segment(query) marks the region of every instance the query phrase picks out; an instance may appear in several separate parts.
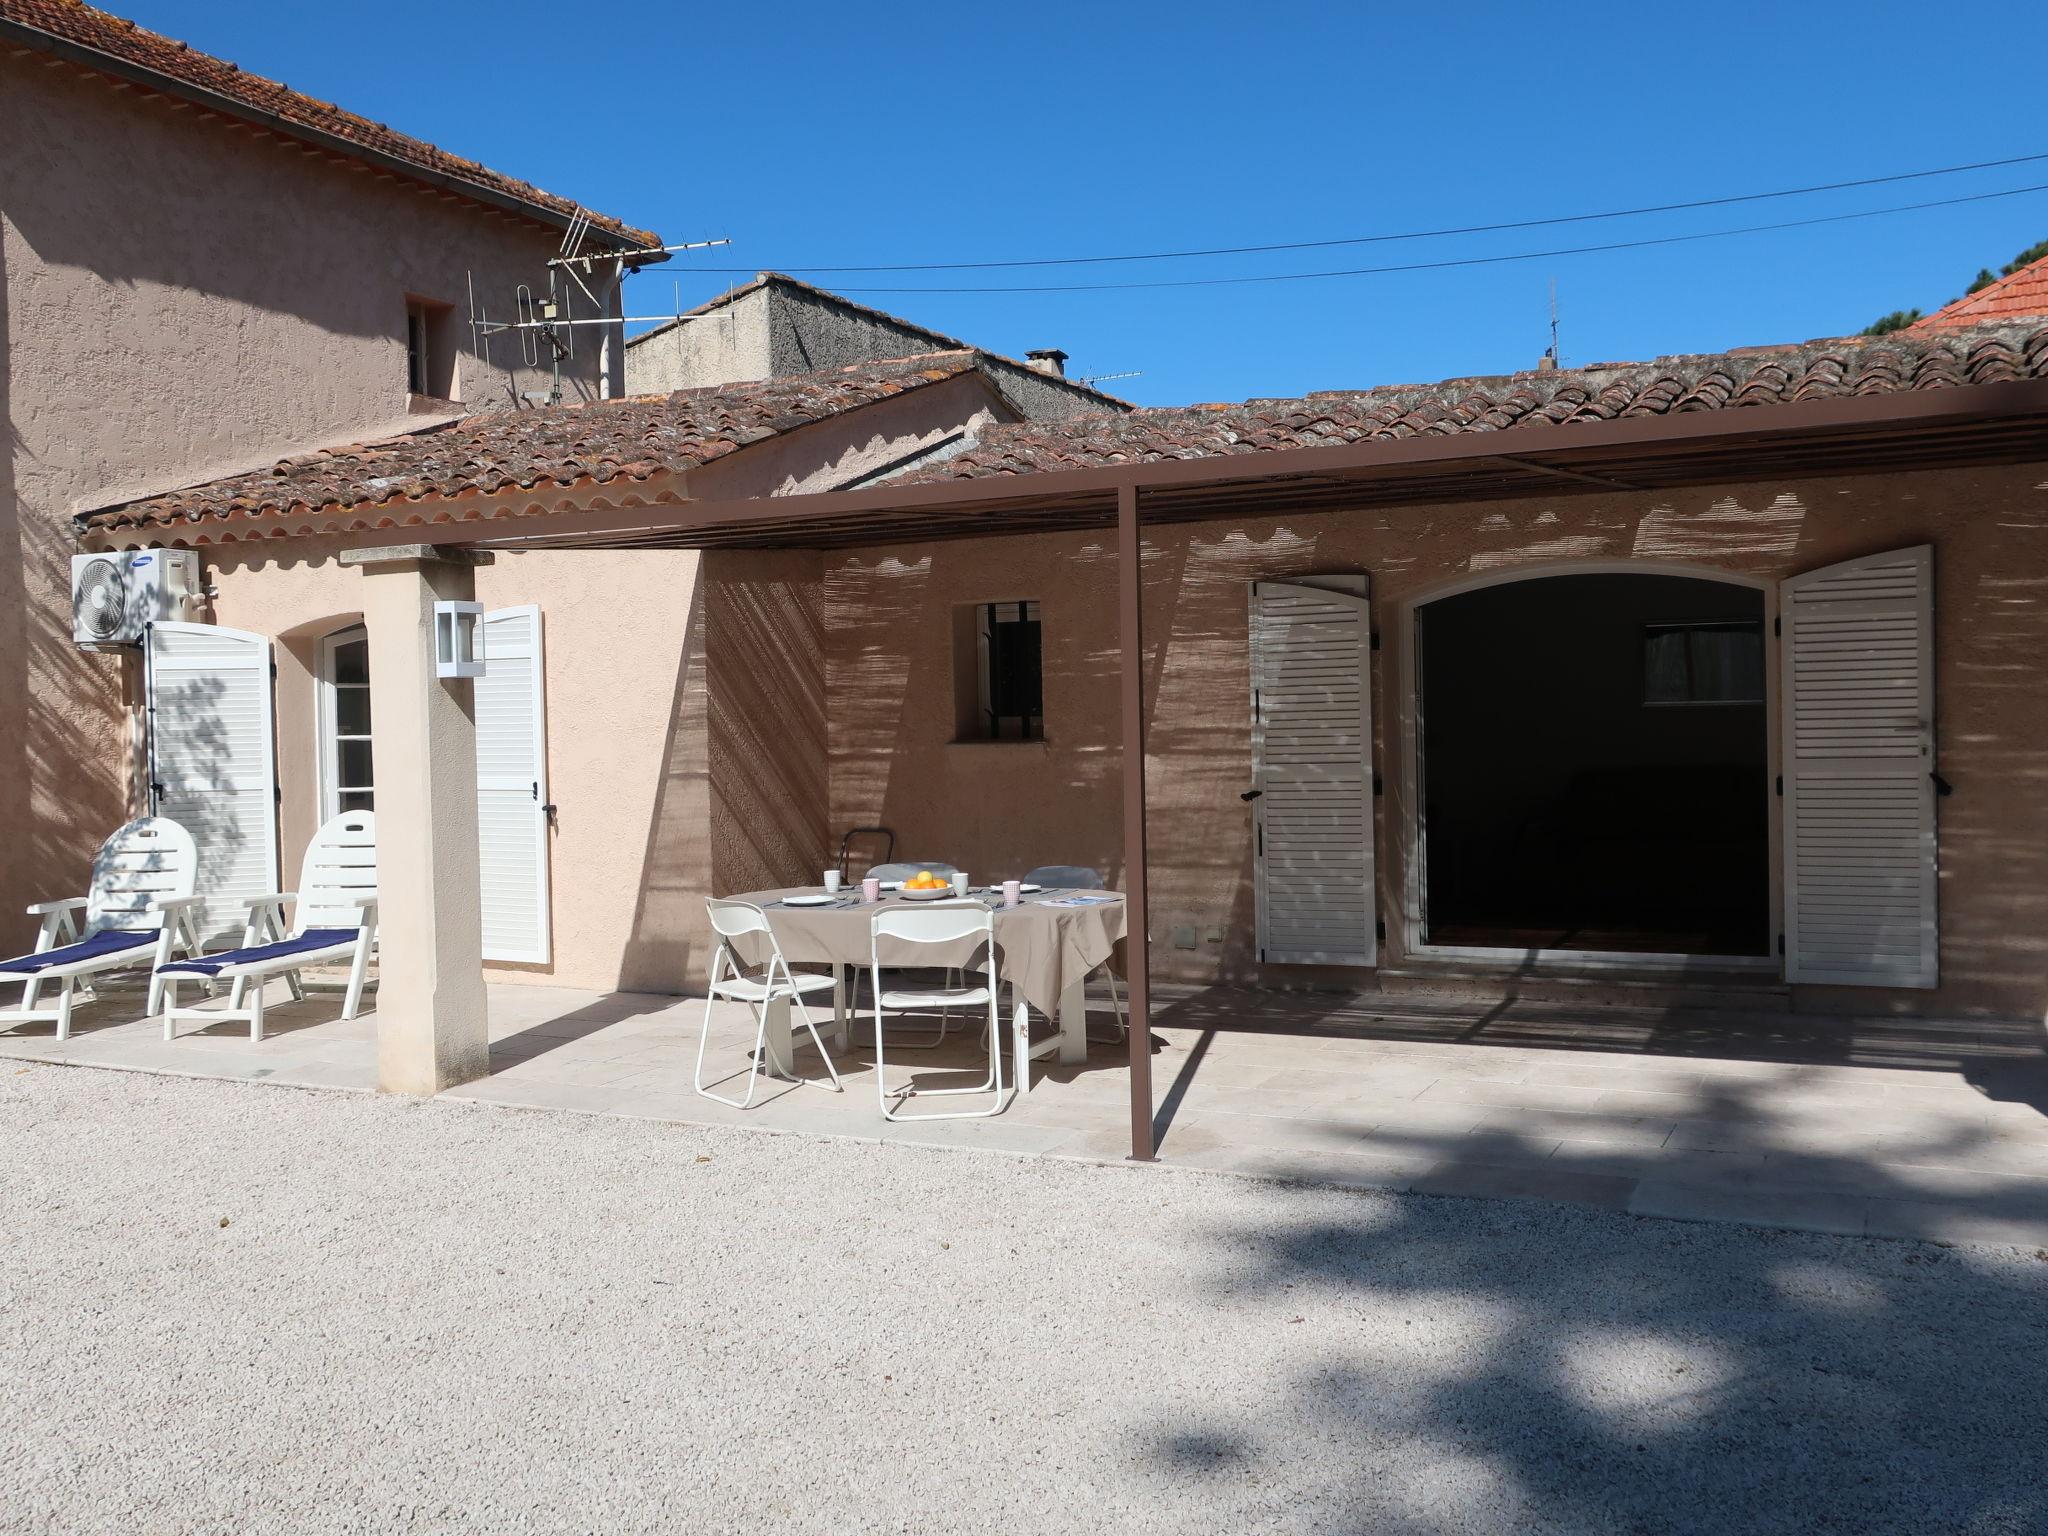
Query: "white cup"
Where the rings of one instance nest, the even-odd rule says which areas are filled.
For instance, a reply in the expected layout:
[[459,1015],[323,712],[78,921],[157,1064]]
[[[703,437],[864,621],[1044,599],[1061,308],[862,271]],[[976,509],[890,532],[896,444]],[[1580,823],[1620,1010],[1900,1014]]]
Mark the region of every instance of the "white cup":
[[969,878],[966,873],[957,871],[950,877],[953,891],[955,898],[963,898],[967,895],[969,886]]
[[878,877],[869,876],[862,881],[863,900],[870,903],[879,902],[881,895],[881,883]]
[[831,894],[837,894],[841,887],[841,872],[836,868],[823,871],[823,886],[826,893]]
[[1003,903],[1005,907],[1016,907],[1021,901],[1021,881],[1013,879],[1004,882],[1002,889]]

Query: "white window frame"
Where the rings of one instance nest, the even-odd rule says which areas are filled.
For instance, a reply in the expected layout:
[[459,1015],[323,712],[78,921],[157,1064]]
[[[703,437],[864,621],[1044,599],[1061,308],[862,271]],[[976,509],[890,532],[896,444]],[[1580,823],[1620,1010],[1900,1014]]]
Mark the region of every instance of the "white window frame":
[[[323,636],[319,641],[316,667],[320,821],[322,825],[339,813],[339,738],[335,652],[343,644],[366,638],[366,626],[355,622]],[[374,695],[372,701],[372,749],[374,754]]]

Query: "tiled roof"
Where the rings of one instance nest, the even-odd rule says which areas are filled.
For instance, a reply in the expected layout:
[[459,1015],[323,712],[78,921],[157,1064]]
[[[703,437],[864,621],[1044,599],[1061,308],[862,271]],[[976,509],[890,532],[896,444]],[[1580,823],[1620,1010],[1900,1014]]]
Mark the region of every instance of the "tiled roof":
[[973,352],[951,352],[856,365],[812,374],[537,410],[482,413],[435,429],[286,459],[270,468],[93,512],[78,519],[83,529],[175,528],[228,519],[382,508],[427,497],[480,497],[507,490],[643,481],[657,474],[700,466],[770,437],[975,370],[980,359]]
[[1476,432],[1519,432],[1575,423],[1904,392],[2048,377],[2048,324],[1936,335],[1822,341],[1782,348],[1748,348],[1726,353],[1350,391],[1321,392],[1297,399],[1271,399],[990,426],[974,445],[938,464],[914,469],[891,484],[920,483],[1174,459],[1190,459]]
[[744,297],[765,288],[780,288],[887,324],[929,341],[934,350],[976,350],[998,364],[1035,373],[1081,396],[1090,397],[1118,410],[1131,409],[1129,402],[1062,373],[1045,373],[1027,362],[972,347],[970,343],[784,273],[764,270],[748,281],[723,292],[625,342],[629,349],[673,330],[678,324],[717,312]]
[[2009,323],[2031,317],[2048,316],[2048,257],[2043,257],[1969,295],[1957,299],[1906,328],[1909,333],[1922,334],[1962,329],[1985,324]]
[[[401,164],[438,181],[452,183],[541,212],[558,225],[575,216],[579,205],[261,76],[77,0],[0,0],[0,36],[44,51],[55,51],[132,78],[141,77],[170,92],[201,98],[289,135],[349,147],[364,156]],[[655,235],[584,210],[595,226],[630,245],[658,245]]]

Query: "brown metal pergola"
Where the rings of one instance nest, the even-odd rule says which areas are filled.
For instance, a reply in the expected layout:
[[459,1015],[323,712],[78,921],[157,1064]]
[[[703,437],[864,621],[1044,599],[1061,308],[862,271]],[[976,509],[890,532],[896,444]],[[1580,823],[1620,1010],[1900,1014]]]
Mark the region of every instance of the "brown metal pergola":
[[692,502],[683,475],[482,493],[268,520],[245,532],[228,523],[180,539],[194,544],[247,537],[329,537],[345,550],[375,548],[403,539],[467,549],[620,548],[835,548],[1115,527],[1118,561],[1126,894],[1129,940],[1131,1158],[1150,1161],[1156,1152],[1151,1080],[1141,545],[1144,524],[1337,511],[1875,473],[2048,458],[2048,378],[1635,417],[1580,424],[1461,432],[1333,447],[1160,461],[731,502]]

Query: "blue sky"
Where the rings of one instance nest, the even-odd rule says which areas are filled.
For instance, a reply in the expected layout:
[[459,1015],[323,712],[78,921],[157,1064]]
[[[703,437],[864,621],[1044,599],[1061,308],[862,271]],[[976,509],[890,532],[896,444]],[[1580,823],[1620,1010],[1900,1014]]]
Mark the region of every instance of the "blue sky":
[[[1341,238],[1597,212],[2048,153],[2026,63],[2048,50],[2048,6],[2000,7],[1993,53],[1968,12],[1887,3],[1678,6],[1108,4],[699,6],[638,0],[582,9],[542,3],[278,5],[268,0],[116,0],[138,22],[678,240],[730,235],[732,247],[658,268],[628,284],[630,311],[689,305],[740,279],[703,270],[1028,259]],[[1901,305],[1934,307],[2048,232],[2048,191],[1960,206],[1687,244],[1399,274],[1241,286],[1030,294],[870,292],[861,299],[999,351],[1063,346],[1076,374],[1143,373],[1107,386],[1147,405],[1282,394],[1530,367],[1547,344],[1548,286],[1557,279],[1566,365],[1846,333]],[[811,275],[837,290],[1211,278],[1481,257],[1705,231],[2048,184],[2043,162],[1766,203],[1543,229],[1255,256],[1018,271]]]

